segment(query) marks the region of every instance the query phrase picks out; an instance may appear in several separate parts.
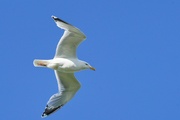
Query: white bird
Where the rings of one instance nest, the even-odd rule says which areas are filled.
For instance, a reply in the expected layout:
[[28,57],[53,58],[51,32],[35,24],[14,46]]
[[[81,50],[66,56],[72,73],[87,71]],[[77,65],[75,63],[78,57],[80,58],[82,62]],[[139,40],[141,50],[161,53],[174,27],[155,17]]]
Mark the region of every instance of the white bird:
[[74,75],[74,72],[86,69],[90,69],[95,71],[95,69],[91,65],[84,61],[78,59],[76,54],[76,50],[78,46],[86,37],[79,29],[60,19],[54,16],[52,16],[55,22],[58,27],[65,30],[65,31],[59,42],[57,46],[55,55],[53,59],[46,60],[42,60],[36,59],[33,62],[34,66],[37,67],[45,67],[53,69],[55,71],[55,75],[57,80],[59,92],[51,96],[45,108],[45,110],[42,115],[42,119],[43,118],[58,110],[70,100],[71,100],[80,87],[81,86],[79,82],[77,80]]

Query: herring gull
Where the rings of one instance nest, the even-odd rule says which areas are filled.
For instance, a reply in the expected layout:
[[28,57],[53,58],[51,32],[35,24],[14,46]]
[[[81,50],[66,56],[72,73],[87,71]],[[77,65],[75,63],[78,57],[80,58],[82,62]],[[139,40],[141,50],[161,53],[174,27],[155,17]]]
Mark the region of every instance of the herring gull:
[[75,94],[79,89],[81,85],[80,84],[77,80],[74,75],[74,71],[75,72],[86,69],[90,69],[95,71],[95,68],[94,68],[88,63],[84,61],[78,59],[76,54],[76,50],[78,46],[86,37],[79,29],[64,21],[54,16],[52,16],[53,19],[58,27],[65,30],[63,35],[60,40],[57,46],[55,55],[53,59],[46,60],[34,59],[33,63],[35,67],[43,67],[50,68],[54,70],[58,85],[58,93],[55,94],[51,96],[48,102],[42,115],[42,119],[43,118],[51,114],[59,109],[63,106],[70,100],[72,99]]

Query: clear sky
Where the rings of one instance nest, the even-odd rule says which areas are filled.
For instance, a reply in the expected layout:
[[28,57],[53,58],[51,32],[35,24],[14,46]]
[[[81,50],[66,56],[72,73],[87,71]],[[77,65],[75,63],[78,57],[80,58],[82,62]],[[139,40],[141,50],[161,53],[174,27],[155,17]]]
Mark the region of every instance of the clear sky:
[[87,38],[79,47],[77,52],[79,58],[88,62],[97,69],[95,72],[89,70],[76,73],[76,77],[80,82],[82,86],[73,99],[60,110],[45,119],[48,120],[180,120],[180,0],[112,0],[108,1],[102,0],[53,0],[49,1],[29,0],[25,1],[21,0],[12,1],[0,0],[0,56],[1,69],[0,82],[0,90],[1,94],[0,105],[0,112],[1,120],[41,120],[41,115],[48,100],[51,95],[58,91],[55,76],[53,70],[42,68],[35,68],[32,61],[37,58],[46,59],[51,59],[54,55],[56,46],[64,31],[59,29],[50,16],[54,15],[72,24],[80,29],[86,34]]

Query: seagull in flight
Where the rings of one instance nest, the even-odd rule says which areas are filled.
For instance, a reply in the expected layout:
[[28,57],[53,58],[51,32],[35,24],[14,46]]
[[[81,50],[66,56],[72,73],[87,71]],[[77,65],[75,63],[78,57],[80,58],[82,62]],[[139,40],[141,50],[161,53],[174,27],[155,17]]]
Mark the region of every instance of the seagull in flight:
[[93,67],[88,63],[84,61],[78,59],[76,54],[76,50],[78,46],[81,42],[85,40],[86,36],[79,29],[68,23],[54,16],[52,16],[53,19],[58,27],[65,30],[63,35],[60,40],[57,46],[55,55],[53,59],[44,60],[38,59],[34,59],[33,63],[35,67],[44,67],[49,68],[54,70],[58,85],[58,93],[55,94],[51,96],[48,102],[42,115],[42,118],[46,117],[59,109],[72,99],[75,94],[79,89],[81,85],[80,84],[76,78],[75,77],[73,73],[81,70],[90,69],[95,71],[95,68]]

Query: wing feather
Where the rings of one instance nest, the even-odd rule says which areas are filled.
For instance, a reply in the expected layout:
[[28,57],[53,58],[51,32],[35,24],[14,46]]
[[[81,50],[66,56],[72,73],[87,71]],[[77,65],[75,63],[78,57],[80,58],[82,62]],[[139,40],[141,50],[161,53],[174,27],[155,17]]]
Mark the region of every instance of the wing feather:
[[78,90],[79,89],[81,85],[80,84],[77,80],[74,75],[74,73],[63,73],[56,70],[55,71],[55,75],[57,80],[58,86],[58,88],[60,92],[64,90],[67,90],[65,91],[70,90]]
[[56,50],[55,58],[61,57],[62,58],[77,58],[76,51],[76,50],[78,46],[86,37],[79,29],[64,21],[54,16],[52,16],[52,17],[59,28],[64,29],[65,31],[58,44]]
[[75,79],[77,78],[75,78],[73,73],[62,73],[55,70],[55,73],[57,80],[59,92],[51,96],[47,103],[47,104],[44,111],[42,115],[43,118],[48,116],[49,115],[53,113],[59,109],[63,106],[70,100],[71,100],[80,87],[80,83]]

